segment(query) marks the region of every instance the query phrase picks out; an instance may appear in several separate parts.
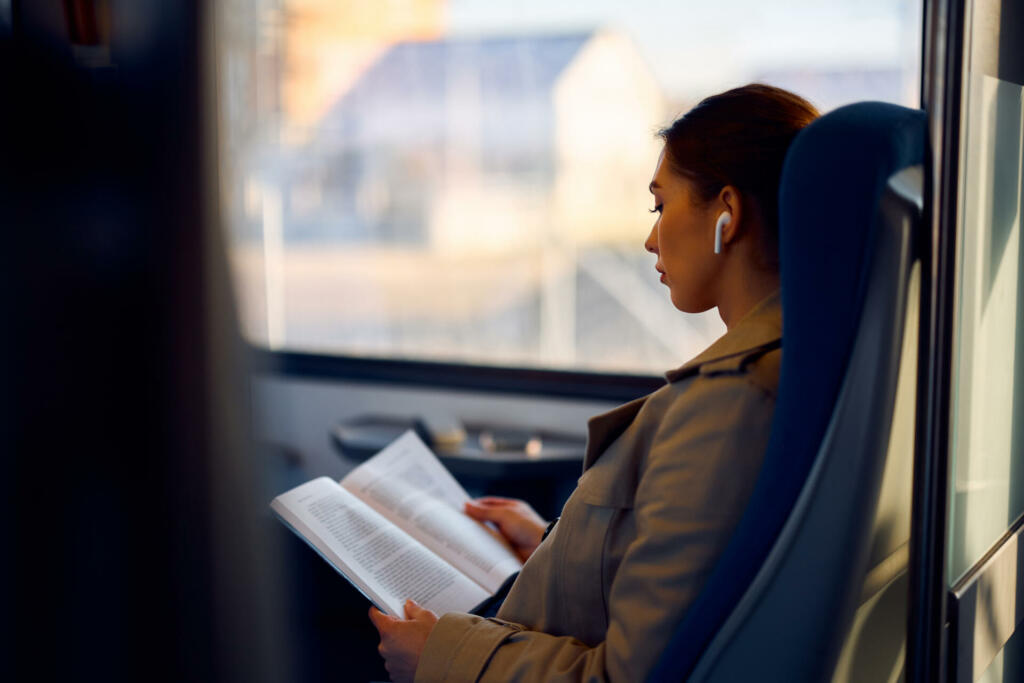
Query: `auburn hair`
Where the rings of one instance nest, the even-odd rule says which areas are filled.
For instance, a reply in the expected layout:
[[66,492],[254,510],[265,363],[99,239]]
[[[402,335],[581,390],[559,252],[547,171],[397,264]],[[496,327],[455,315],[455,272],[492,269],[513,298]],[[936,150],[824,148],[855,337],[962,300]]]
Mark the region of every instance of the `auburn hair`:
[[736,187],[744,199],[752,200],[764,226],[763,236],[766,260],[777,265],[778,239],[778,194],[783,163],[790,144],[798,132],[819,116],[817,109],[805,99],[781,88],[756,83],[733,89],[706,98],[658,134],[664,141],[670,169],[694,182],[699,196],[705,202],[712,201],[726,184]]

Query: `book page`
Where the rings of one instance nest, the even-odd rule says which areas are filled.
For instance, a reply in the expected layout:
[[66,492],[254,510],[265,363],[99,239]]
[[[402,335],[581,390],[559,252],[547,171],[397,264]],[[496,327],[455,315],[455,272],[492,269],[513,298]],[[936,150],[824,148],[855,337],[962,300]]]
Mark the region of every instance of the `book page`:
[[404,602],[410,598],[439,615],[453,611],[467,611],[489,596],[485,590],[329,478],[323,477],[306,483],[274,499],[270,506],[288,525],[384,612],[394,616],[404,617]]
[[493,594],[507,577],[522,567],[521,562],[498,532],[466,515],[462,507],[470,497],[415,433],[410,431],[373,457],[353,470],[340,484]]

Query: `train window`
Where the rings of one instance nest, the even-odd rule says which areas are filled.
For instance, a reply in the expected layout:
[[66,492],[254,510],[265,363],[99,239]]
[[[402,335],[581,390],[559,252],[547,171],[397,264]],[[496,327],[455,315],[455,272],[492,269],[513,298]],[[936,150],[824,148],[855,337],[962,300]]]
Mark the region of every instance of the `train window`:
[[229,0],[220,4],[217,22],[222,191],[233,269],[247,337],[265,348],[366,357],[452,361],[471,364],[648,374],[679,365],[724,331],[716,312],[684,316],[673,309],[641,245],[650,228],[648,183],[659,151],[655,132],[707,94],[756,80],[796,90],[826,111],[847,102],[872,99],[918,106],[921,0],[674,2],[431,0]]
[[[952,480],[949,549],[949,580],[953,584],[971,568],[1024,512],[1024,433],[1020,421],[1024,382],[1024,293],[1021,197],[1024,184],[1020,159],[1024,136],[1022,73],[988,55],[992,48],[985,44],[972,47],[970,72],[964,83],[965,101],[960,176],[960,209],[958,243],[953,405],[951,419]],[[976,3],[973,31],[991,30],[977,12],[984,4]]]

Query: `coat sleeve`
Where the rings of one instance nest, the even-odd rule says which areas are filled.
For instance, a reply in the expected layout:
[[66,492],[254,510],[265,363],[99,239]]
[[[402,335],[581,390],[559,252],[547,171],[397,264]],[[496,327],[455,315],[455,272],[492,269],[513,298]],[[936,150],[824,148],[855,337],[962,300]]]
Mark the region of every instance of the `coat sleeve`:
[[591,648],[574,638],[547,634],[516,624],[464,614],[444,614],[429,637],[417,670],[416,681],[642,681],[655,665],[683,613],[696,596],[738,522],[756,479],[770,428],[775,397],[741,376],[698,377],[667,409],[645,457],[635,499],[636,539],[629,545],[610,587],[606,639]]

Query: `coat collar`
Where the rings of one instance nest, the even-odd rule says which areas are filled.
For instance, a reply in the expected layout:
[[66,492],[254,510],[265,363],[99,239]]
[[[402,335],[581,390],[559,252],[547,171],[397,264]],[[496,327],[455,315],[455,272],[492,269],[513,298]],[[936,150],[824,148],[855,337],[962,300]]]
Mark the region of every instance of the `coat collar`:
[[697,373],[722,369],[738,369],[752,351],[760,350],[764,347],[777,345],[782,335],[782,313],[780,292],[777,290],[757,304],[731,329],[700,354],[680,367],[666,373],[666,379],[671,383]]
[[[720,371],[739,370],[748,358],[768,347],[774,347],[780,344],[782,329],[782,313],[780,296],[778,290],[757,304],[731,329],[703,352],[679,368],[666,373],[667,380],[671,383],[697,373],[713,374]],[[631,424],[647,400],[646,396],[620,406],[610,411],[591,418],[588,423],[588,436],[584,461],[584,471],[588,469],[598,458]]]

